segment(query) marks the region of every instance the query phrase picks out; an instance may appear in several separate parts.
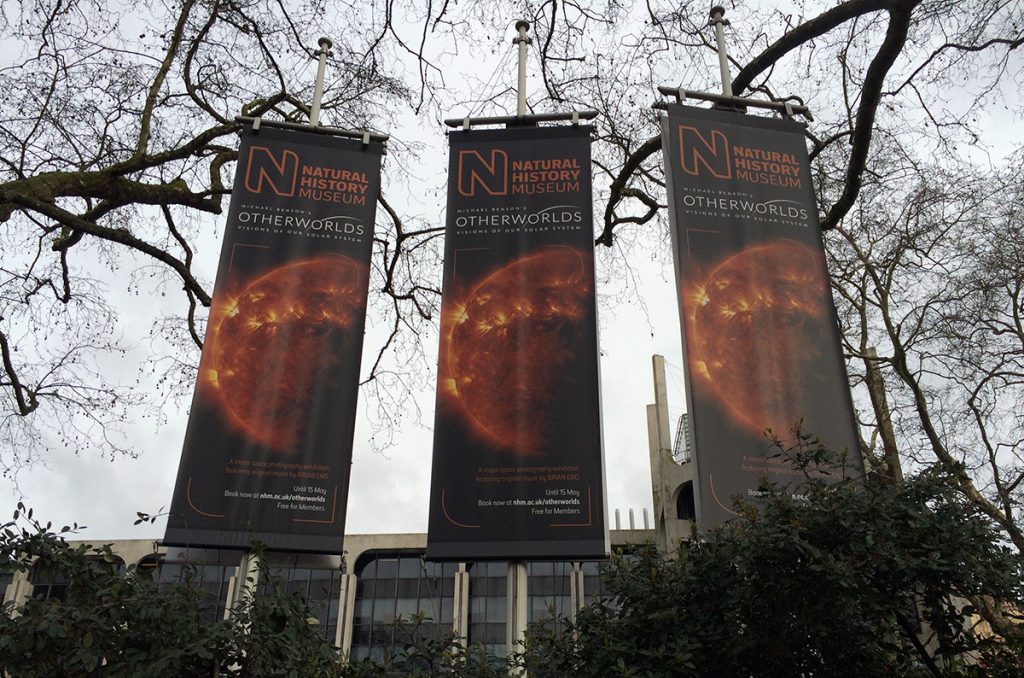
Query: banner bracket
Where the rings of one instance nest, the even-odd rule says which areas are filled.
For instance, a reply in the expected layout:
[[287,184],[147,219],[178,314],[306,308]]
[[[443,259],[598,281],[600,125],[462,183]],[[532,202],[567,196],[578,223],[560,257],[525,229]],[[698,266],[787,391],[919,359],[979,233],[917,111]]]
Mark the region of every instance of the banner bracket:
[[[306,124],[275,120],[259,119],[260,121],[254,129],[261,127],[270,127],[309,132],[313,133],[362,140],[367,133],[372,141],[385,142],[389,139],[389,135],[365,130],[353,130],[319,125],[314,127]],[[245,116],[236,116],[235,123],[244,126],[253,125],[256,118]]]
[[[811,111],[808,106],[787,101],[766,101],[744,97],[726,96],[714,93],[689,90],[671,86],[659,86],[657,91],[664,96],[676,97],[677,103],[683,104],[687,98],[715,103],[730,109],[761,108],[792,116],[801,115],[809,121],[814,121]],[[666,109],[666,103],[660,101],[652,104],[652,108],[659,109]]]
[[461,128],[465,131],[473,126],[492,125],[498,125],[527,126],[542,122],[572,121],[577,120],[592,120],[599,116],[599,112],[591,110],[575,111],[569,113],[546,113],[515,116],[469,117],[444,119],[444,124],[451,128]]
[[257,132],[260,128],[262,120],[261,117],[258,116],[252,119],[252,128],[253,132]]

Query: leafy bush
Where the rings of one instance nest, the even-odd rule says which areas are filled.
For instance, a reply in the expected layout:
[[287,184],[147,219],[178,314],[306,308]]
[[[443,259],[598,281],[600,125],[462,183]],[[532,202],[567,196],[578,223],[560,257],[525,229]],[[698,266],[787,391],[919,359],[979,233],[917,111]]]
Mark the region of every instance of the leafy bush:
[[349,665],[313,623],[305,599],[298,593],[289,594],[270,568],[260,565],[260,587],[250,587],[227,619],[209,615],[219,602],[199,585],[198,569],[186,567],[182,582],[159,584],[133,567],[122,575],[109,545],[98,547],[69,544],[63,537],[75,528],[67,526],[56,532],[32,519],[31,512],[4,526],[0,539],[0,557],[21,570],[33,568],[63,573],[69,582],[65,598],[33,599],[0,615],[0,674],[20,678],[40,678],[90,676],[158,677],[221,676],[292,676],[300,678],[449,675],[455,677],[507,676],[507,661],[476,649],[465,649],[450,637],[428,640],[410,632],[408,645],[379,662],[363,661]]
[[[72,527],[55,532],[25,515],[2,527],[0,559],[23,569],[32,566],[66,573],[69,583],[64,599],[32,599],[0,616],[0,673],[14,677],[89,676],[286,676],[307,677],[436,676],[490,678],[524,668],[532,676],[784,676],[953,675],[1019,676],[1024,668],[1024,646],[1018,617],[1024,593],[1021,558],[1004,544],[988,518],[960,495],[942,473],[928,471],[902,484],[869,481],[809,482],[800,496],[774,491],[758,506],[744,506],[738,519],[685,545],[669,558],[651,546],[612,559],[604,569],[606,598],[581,610],[574,620],[531,626],[525,647],[508,659],[492,656],[479,647],[465,648],[454,638],[415,633],[424,618],[398,619],[409,642],[380,660],[348,663],[313,624],[305,599],[277,584],[270,568],[261,569],[259,593],[244,594],[228,619],[210,619],[209,607],[218,603],[191,578],[160,586],[133,568],[120,575],[110,547],[72,546],[63,537]],[[980,632],[982,615],[995,631]],[[992,619],[992,609],[1005,611],[1003,620]]]
[[629,556],[613,558],[604,571],[607,600],[583,609],[574,622],[556,632],[540,627],[532,628],[521,660],[532,676],[646,676],[733,675],[737,676],[1020,675],[1024,653],[1019,640],[974,632],[978,609],[969,601],[981,598],[1018,604],[1022,599],[1021,562],[985,516],[953,490],[946,477],[927,472],[900,486],[874,481],[810,482],[801,498],[778,491],[756,508],[746,505],[740,518],[681,547],[674,557],[664,557],[651,546]]

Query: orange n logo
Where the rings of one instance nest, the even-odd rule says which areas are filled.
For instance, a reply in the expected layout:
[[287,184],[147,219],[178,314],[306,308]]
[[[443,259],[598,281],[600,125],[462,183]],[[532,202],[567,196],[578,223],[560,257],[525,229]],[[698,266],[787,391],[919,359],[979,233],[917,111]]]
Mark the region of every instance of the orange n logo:
[[295,192],[299,168],[299,157],[294,151],[288,150],[281,151],[279,159],[268,147],[260,146],[250,146],[245,178],[245,188],[252,193],[263,193],[265,183],[275,195],[288,197],[294,196]]
[[680,125],[678,129],[681,166],[684,172],[695,176],[701,174],[701,166],[718,179],[730,179],[732,176],[729,144],[725,134],[718,130],[710,130],[710,141],[703,132],[694,127],[686,125]]
[[480,152],[475,150],[460,150],[458,158],[458,190],[461,195],[469,197],[474,196],[478,184],[487,195],[506,195],[508,188],[508,169],[509,161],[507,151],[493,149],[490,153],[489,163]]

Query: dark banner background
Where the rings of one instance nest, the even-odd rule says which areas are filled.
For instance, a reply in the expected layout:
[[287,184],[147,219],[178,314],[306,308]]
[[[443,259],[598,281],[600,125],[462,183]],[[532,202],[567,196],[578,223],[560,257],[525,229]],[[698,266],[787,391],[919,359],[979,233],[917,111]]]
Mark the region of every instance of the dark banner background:
[[590,126],[453,132],[450,136],[450,164],[438,384],[427,555],[430,559],[545,558],[603,558],[607,553],[600,423],[590,164]]
[[339,554],[342,547],[376,201],[380,187],[381,144],[265,127],[257,132],[242,130],[239,158],[210,316],[165,539],[166,543],[189,546],[246,547],[258,539],[270,548]]
[[794,441],[794,427],[802,420],[802,432],[819,436],[832,451],[850,450],[847,473],[861,474],[862,465],[851,400],[827,272],[802,127],[795,122],[673,105],[661,123],[686,368],[687,402],[695,448],[697,517],[702,530],[720,524],[734,516],[733,497],[756,501],[766,483],[795,487],[804,475],[778,455],[766,435],[766,428],[789,445]]

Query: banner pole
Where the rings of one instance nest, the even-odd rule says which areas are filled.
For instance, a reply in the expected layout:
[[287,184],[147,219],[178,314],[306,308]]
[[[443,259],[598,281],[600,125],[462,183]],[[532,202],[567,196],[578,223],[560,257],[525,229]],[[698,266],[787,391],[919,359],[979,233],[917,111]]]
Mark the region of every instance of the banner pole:
[[710,23],[714,26],[717,50],[719,59],[723,95],[729,97],[733,97],[731,76],[729,70],[728,57],[725,43],[724,26],[730,23],[724,19],[725,8],[721,6],[713,6],[710,11]]
[[533,42],[527,35],[530,24],[526,20],[521,20],[516,23],[515,27],[518,32],[518,36],[512,40],[518,44],[518,78],[517,101],[517,116],[521,117],[525,115],[527,110],[526,99],[526,47]]
[[310,121],[310,126],[318,127],[321,107],[321,101],[323,93],[327,58],[333,43],[328,37],[321,37],[318,43],[320,48],[318,52],[319,56],[318,72],[316,78],[313,99],[309,117]]

